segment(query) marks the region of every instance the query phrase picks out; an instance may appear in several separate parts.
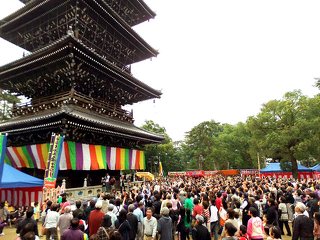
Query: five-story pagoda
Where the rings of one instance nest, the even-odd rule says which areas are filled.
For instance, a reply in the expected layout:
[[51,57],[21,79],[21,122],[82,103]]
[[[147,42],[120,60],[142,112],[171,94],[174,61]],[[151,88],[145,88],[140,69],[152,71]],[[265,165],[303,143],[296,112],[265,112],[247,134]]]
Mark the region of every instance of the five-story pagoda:
[[60,163],[60,170],[90,170],[109,169],[114,170],[141,169],[145,167],[142,147],[146,144],[162,142],[163,137],[146,131],[134,126],[133,114],[123,109],[123,106],[154,98],[159,98],[161,93],[133,77],[130,70],[131,64],[156,56],[158,53],[133,30],[132,26],[153,18],[156,14],[141,0],[20,0],[26,5],[0,21],[0,37],[31,52],[18,60],[0,67],[0,88],[27,97],[31,101],[14,107],[12,119],[0,124],[0,131],[8,133],[8,146],[6,162],[18,168],[44,169],[51,133],[60,133],[65,135],[64,147]]

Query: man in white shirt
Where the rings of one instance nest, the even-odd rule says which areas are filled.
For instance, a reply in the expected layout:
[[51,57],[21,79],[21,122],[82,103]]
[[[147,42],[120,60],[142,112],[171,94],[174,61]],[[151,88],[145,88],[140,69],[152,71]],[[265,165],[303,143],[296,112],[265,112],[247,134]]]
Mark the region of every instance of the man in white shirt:
[[213,233],[214,237],[214,240],[218,240],[218,232],[220,227],[218,214],[218,210],[216,206],[215,205],[215,199],[212,199],[211,201],[211,205],[209,209],[210,211],[210,232]]
[[45,219],[44,226],[46,230],[46,239],[50,239],[50,235],[54,240],[58,240],[57,227],[58,222],[59,218],[59,213],[57,212],[58,206],[57,204],[53,204],[51,207],[51,211],[48,211],[48,212]]
[[152,216],[152,210],[151,208],[147,208],[146,212],[146,216],[143,220],[144,234],[144,240],[155,240],[157,229],[157,222],[156,218]]

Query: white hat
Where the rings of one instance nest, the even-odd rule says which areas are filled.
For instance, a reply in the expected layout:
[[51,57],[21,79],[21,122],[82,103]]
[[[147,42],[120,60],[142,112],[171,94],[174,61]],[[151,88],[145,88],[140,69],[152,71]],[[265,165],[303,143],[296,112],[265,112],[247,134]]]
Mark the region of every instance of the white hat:
[[95,208],[100,209],[102,208],[102,201],[97,201],[95,205]]

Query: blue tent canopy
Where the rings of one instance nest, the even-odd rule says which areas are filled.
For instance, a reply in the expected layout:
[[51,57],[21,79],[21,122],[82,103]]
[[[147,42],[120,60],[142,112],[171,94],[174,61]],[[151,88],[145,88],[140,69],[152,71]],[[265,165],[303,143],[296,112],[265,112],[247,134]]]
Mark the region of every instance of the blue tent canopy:
[[[285,172],[281,169],[280,164],[281,163],[269,163],[268,166],[260,170],[261,173],[276,172]],[[299,164],[298,165],[298,171],[301,172],[312,172],[313,170],[304,166],[303,166]]]
[[320,172],[320,164],[318,164],[316,165],[311,168],[313,171],[317,171]]
[[0,188],[18,188],[37,187],[42,187],[43,185],[43,180],[34,177],[24,173],[6,164],[4,164],[3,171],[2,179],[0,181]]

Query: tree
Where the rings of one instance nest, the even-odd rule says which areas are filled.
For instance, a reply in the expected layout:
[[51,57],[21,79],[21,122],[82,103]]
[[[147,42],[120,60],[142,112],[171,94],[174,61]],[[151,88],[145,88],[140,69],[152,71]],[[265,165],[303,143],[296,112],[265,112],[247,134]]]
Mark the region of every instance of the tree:
[[159,134],[163,135],[165,139],[162,143],[158,144],[150,144],[145,147],[145,155],[147,163],[148,169],[150,172],[154,172],[158,173],[159,169],[159,162],[162,161],[163,171],[165,172],[175,170],[177,165],[175,161],[179,160],[175,156],[175,152],[172,140],[166,132],[165,128],[156,123],[151,120],[147,120],[141,128],[142,128],[153,133]]
[[15,104],[20,102],[20,99],[16,96],[10,93],[9,91],[0,89],[0,98],[1,104],[0,102],[0,107],[1,121],[6,120],[12,117],[12,108],[14,105]]
[[316,156],[319,152],[320,121],[319,100],[319,96],[312,99],[307,98],[306,96],[302,95],[301,91],[297,90],[295,91],[286,93],[282,100],[272,100],[265,104],[263,106],[260,113],[254,117],[250,117],[247,121],[248,126],[252,134],[252,147],[257,152],[261,152],[264,156],[283,161],[289,161],[292,168],[293,177],[297,178],[298,176],[297,160]]
[[219,169],[224,169],[253,168],[257,165],[255,161],[252,161],[249,152],[249,146],[251,137],[250,133],[247,128],[246,124],[240,122],[235,125],[226,124],[222,125],[224,130],[218,135],[214,139],[213,158],[217,164]]
[[213,160],[212,156],[214,145],[214,137],[219,135],[223,128],[220,124],[212,120],[203,122],[191,129],[186,135],[185,145],[183,147],[189,157],[190,161],[190,167],[195,168],[206,170],[211,169],[216,169],[216,164]]

